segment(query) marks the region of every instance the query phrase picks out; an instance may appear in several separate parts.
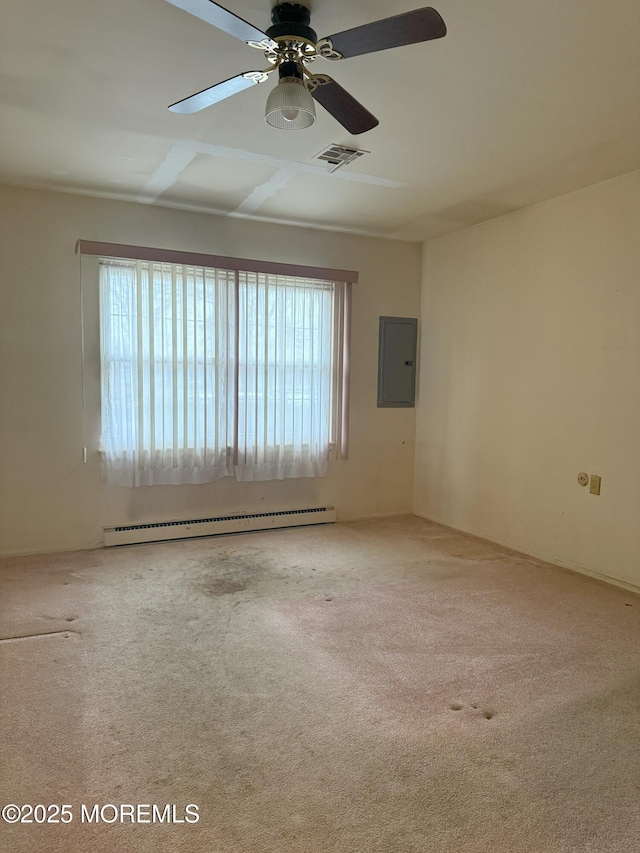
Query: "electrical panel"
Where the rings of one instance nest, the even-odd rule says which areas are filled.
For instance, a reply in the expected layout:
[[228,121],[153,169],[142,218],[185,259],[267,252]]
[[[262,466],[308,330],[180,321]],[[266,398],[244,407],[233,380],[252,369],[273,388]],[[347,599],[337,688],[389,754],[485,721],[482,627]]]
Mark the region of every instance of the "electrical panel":
[[377,407],[415,407],[415,394],[418,320],[413,318],[391,317],[380,317],[379,324],[378,396]]

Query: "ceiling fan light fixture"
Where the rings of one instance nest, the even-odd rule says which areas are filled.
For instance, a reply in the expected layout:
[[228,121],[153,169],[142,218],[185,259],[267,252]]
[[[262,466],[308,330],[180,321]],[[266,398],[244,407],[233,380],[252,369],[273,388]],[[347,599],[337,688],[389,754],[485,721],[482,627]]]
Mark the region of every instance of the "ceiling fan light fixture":
[[281,77],[277,85],[270,93],[266,102],[265,117],[268,124],[275,128],[285,130],[301,130],[311,126],[315,122],[316,116],[314,100],[301,79],[297,77]]
[[316,101],[351,134],[360,134],[373,129],[379,124],[378,119],[327,74],[311,74],[304,67],[318,56],[328,60],[340,60],[441,38],[448,32],[444,20],[433,7],[424,7],[352,28],[318,40],[316,31],[311,28],[310,0],[276,0],[271,13],[272,26],[262,31],[213,0],[166,0],[171,4],[233,36],[250,46],[263,51],[271,66],[263,71],[247,71],[202,90],[171,105],[169,109],[174,113],[192,114],[266,80],[271,71],[278,70],[279,82],[267,99],[265,115],[269,125],[281,130],[302,130],[314,124]]

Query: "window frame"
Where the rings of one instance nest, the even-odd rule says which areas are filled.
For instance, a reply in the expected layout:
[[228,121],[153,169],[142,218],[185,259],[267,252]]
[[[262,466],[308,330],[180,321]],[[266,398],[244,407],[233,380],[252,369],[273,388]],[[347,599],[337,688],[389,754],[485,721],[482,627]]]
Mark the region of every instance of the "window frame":
[[[332,380],[335,386],[330,423],[330,450],[332,458],[347,459],[349,448],[348,436],[349,422],[350,370],[350,326],[352,286],[358,279],[358,273],[354,271],[286,264],[179,251],[90,241],[77,240],[76,253],[117,261],[132,261],[141,260],[156,263],[166,263],[235,271],[237,280],[240,273],[257,273],[318,280],[332,283],[334,287],[334,298],[340,300],[333,313],[334,328],[333,333],[339,344],[334,350]],[[233,449],[237,459],[237,444]]]

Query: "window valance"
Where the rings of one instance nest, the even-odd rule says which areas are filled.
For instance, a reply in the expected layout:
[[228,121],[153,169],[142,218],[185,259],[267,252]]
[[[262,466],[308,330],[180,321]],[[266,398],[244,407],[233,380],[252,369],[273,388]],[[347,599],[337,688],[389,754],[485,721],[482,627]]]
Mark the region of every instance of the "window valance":
[[118,258],[204,267],[234,271],[280,275],[326,280],[353,284],[358,282],[358,272],[349,270],[326,268],[238,258],[165,249],[82,240],[76,242],[76,254],[91,255],[106,258]]

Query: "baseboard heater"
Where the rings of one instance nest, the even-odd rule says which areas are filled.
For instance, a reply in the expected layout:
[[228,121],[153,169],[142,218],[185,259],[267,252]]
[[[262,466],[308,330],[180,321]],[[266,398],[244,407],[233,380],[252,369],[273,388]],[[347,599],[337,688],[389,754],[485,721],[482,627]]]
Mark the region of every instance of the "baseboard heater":
[[247,513],[200,519],[192,519],[108,528],[104,529],[104,547],[135,544],[245,532],[319,524],[336,522],[336,513],[334,507],[310,508],[257,513]]

